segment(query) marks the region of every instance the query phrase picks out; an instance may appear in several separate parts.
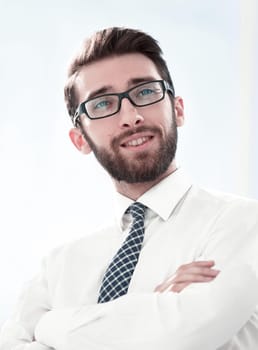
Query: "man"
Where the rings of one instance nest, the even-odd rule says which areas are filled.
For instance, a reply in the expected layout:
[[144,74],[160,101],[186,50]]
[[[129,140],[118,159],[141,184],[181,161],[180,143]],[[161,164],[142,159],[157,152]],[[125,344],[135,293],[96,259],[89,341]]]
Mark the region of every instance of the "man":
[[257,246],[258,214],[258,202],[223,194],[216,194],[197,188],[176,165],[177,128],[184,124],[184,107],[182,98],[176,96],[170,74],[158,43],[150,36],[140,31],[123,28],[110,28],[96,33],[86,41],[70,67],[65,92],[67,107],[74,125],[70,132],[70,138],[79,151],[87,154],[93,151],[96,157],[112,178],[118,196],[117,223],[73,243],[57,249],[46,259],[41,274],[33,280],[21,297],[14,315],[4,326],[0,340],[0,350],[93,349],[127,350],[132,349],[170,349],[183,350],[236,349],[255,350],[258,343],[258,319],[257,309],[258,297],[257,264],[255,250]]

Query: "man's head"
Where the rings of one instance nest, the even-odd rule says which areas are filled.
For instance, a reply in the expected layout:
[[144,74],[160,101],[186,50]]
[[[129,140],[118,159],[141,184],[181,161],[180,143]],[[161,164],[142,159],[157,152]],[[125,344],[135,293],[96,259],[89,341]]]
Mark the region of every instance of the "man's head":
[[81,52],[75,57],[69,69],[68,80],[65,89],[65,97],[69,114],[74,122],[75,126],[70,133],[70,137],[77,148],[85,153],[89,153],[92,150],[99,161],[115,180],[131,183],[138,183],[152,181],[160,178],[164,173],[168,172],[175,155],[177,142],[177,126],[183,125],[183,104],[182,99],[174,96],[174,89],[166,63],[162,56],[162,52],[157,42],[150,36],[142,32],[131,29],[117,28],[111,28],[96,33],[90,39],[86,40]]
[[166,63],[162,55],[162,51],[156,40],[149,35],[141,31],[127,28],[111,27],[97,32],[85,40],[81,48],[81,49],[71,62],[68,72],[68,80],[65,87],[65,99],[69,115],[72,119],[74,115],[79,102],[76,90],[76,79],[82,68],[89,64],[111,56],[128,54],[129,53],[140,53],[149,58],[155,65],[162,79],[168,82],[174,91],[172,80]]

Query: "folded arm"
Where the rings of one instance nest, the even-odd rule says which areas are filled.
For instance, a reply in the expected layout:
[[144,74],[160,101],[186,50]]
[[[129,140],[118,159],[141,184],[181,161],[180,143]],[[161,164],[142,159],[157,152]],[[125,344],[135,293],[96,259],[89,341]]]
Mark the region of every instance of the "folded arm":
[[97,350],[110,349],[115,350],[140,349],[145,348],[149,350],[160,348],[164,350],[190,350],[194,349],[203,350],[214,350],[228,341],[247,321],[253,312],[258,301],[258,282],[255,275],[249,266],[242,265],[222,271],[213,282],[205,284],[193,284],[179,294],[169,292],[163,293],[137,294],[129,294],[107,303],[68,309],[56,309],[45,314],[41,319],[36,328],[36,339],[41,343],[59,350],[68,350],[88,348]]

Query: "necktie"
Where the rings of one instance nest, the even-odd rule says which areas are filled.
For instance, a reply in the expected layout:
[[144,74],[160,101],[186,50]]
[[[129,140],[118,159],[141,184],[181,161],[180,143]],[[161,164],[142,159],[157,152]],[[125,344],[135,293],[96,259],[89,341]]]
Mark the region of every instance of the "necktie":
[[114,257],[106,271],[103,279],[99,294],[98,303],[108,302],[109,301],[117,298],[127,293],[128,287],[140,254],[141,249],[144,236],[144,216],[146,207],[142,204],[138,202],[134,202],[126,211],[130,212],[133,218],[133,221],[131,229],[125,241]]

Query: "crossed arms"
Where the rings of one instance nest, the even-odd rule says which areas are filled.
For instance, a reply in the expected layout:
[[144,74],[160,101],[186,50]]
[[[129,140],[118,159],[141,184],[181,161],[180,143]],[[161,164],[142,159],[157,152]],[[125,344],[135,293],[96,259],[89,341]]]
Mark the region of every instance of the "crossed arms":
[[[94,350],[110,349],[115,350],[140,349],[185,350],[189,349],[208,350],[213,350],[223,345],[247,322],[254,310],[258,300],[258,283],[254,273],[249,266],[244,265],[226,269],[219,274],[209,272],[211,266],[203,266],[198,262],[181,267],[172,279],[166,281],[157,287],[155,293],[137,294],[128,294],[111,302],[102,304],[86,305],[78,308],[50,309],[47,305],[45,287],[40,280],[33,292],[42,296],[41,303],[37,302],[27,313],[31,312],[31,317],[28,325],[21,321],[18,325],[13,319],[3,331],[0,343],[0,350],[46,350],[50,349],[63,350],[85,349]],[[214,281],[210,283],[190,283],[195,282],[203,282],[207,277]],[[172,289],[181,293],[170,293]],[[211,274],[218,275],[215,279]]]

